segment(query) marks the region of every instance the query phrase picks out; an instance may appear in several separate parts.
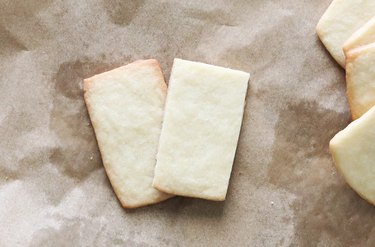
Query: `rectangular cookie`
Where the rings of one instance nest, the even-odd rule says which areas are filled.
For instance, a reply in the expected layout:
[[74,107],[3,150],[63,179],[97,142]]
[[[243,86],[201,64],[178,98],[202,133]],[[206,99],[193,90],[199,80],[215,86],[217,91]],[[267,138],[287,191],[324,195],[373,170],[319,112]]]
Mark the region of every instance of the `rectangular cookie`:
[[175,59],[171,74],[162,131],[160,139],[153,186],[161,191],[178,195],[221,201],[225,199],[241,126],[248,83],[250,75],[244,72],[201,63]]
[[105,169],[118,199],[125,208],[133,208],[156,203],[172,196],[161,192],[152,187],[157,150],[160,134],[167,88],[159,65],[156,60],[149,60],[140,60],[127,65],[92,77],[84,80],[84,97],[95,132]]

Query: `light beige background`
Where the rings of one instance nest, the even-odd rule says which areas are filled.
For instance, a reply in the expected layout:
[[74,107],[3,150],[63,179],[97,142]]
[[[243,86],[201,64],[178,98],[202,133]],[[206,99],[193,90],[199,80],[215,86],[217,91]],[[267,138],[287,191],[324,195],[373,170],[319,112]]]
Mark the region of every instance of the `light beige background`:
[[[337,174],[328,151],[328,142],[333,135],[347,125],[350,119],[345,93],[344,72],[329,56],[315,35],[315,26],[331,0],[245,0],[241,1],[221,0],[214,1],[146,0],[135,1],[111,0],[76,1],[30,0],[26,1],[0,0],[0,246],[264,246],[375,246],[375,208],[358,197]],[[141,58],[158,58],[168,79],[172,62],[175,57],[200,61],[247,71],[252,73],[241,135],[226,203],[220,203],[178,197],[157,205],[130,211],[121,208],[111,188],[103,168],[82,96],[82,79]]]

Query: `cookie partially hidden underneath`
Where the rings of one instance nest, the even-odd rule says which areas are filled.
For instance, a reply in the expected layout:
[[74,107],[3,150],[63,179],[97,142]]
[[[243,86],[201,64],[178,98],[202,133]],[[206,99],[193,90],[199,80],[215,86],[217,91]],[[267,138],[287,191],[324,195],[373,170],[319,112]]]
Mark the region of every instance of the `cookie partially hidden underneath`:
[[159,65],[156,60],[142,60],[92,77],[84,80],[84,96],[91,120],[97,139],[105,169],[115,192],[124,208],[133,208],[156,203],[172,196],[152,188],[156,155],[162,123],[163,111],[166,95],[166,85]]
[[330,150],[336,166],[347,182],[359,195],[370,203],[375,205],[375,108],[372,108],[360,118],[354,121],[345,129],[337,134],[330,142]]
[[375,105],[375,69],[374,71],[375,63],[375,43],[365,46],[352,50],[347,53],[346,71],[347,87],[347,92],[348,100],[350,107],[353,119],[356,119],[360,117],[371,108]]

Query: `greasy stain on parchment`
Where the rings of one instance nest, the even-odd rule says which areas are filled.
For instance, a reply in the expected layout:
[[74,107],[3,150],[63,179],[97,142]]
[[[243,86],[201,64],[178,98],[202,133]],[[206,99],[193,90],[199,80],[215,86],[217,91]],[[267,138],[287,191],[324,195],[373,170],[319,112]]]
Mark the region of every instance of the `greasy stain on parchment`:
[[0,45],[1,43],[0,55],[11,55],[18,52],[25,50],[27,50],[26,46],[15,36],[7,30],[1,25],[0,26]]
[[110,63],[91,61],[86,58],[61,64],[53,80],[54,86],[53,106],[51,112],[50,129],[55,133],[59,140],[59,146],[52,150],[49,158],[51,163],[57,166],[60,171],[67,176],[78,179],[82,179],[89,175],[92,171],[101,167],[100,156],[95,137],[84,101],[82,85],[83,79],[108,70],[112,69],[121,65],[117,63]]
[[[42,11],[50,5],[54,0],[23,1],[16,1],[6,0],[4,1],[0,1],[0,43],[3,47],[2,41],[6,40],[7,42],[11,41],[14,42],[14,46],[23,50],[30,50],[36,47],[44,40],[49,39],[49,33],[48,29],[41,20],[35,17],[38,12]],[[1,56],[1,50],[8,50],[1,47],[0,54]],[[5,33],[4,30],[8,30]]]
[[132,1],[114,0],[103,0],[103,3],[106,11],[109,17],[114,24],[127,26],[130,23],[137,13],[137,11],[141,8],[145,1],[145,0]]
[[[350,122],[349,112],[340,113],[330,110],[323,109],[315,102],[300,102],[291,104],[286,109],[281,110],[277,124],[273,149],[272,161],[269,167],[268,176],[270,183],[293,192],[298,197],[293,206],[296,216],[296,246],[317,246],[324,237],[323,234],[328,234],[332,238],[338,238],[345,241],[348,246],[359,246],[365,243],[370,237],[375,217],[374,208],[363,200],[342,181],[336,172],[331,160],[328,146],[330,139]],[[358,228],[344,227],[352,224]]]

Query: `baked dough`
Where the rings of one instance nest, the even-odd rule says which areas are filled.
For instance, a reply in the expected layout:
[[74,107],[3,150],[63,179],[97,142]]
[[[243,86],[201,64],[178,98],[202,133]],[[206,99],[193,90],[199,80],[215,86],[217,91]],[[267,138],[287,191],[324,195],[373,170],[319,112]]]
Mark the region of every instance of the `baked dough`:
[[329,52],[338,63],[345,69],[345,56],[343,50],[344,43],[349,39],[351,35],[361,27],[375,15],[375,0],[333,0],[331,4],[320,20],[316,28],[319,37]]
[[360,118],[351,123],[347,128],[337,134],[330,142],[330,150],[336,166],[347,182],[358,194],[369,202],[375,205],[375,108],[372,108]]
[[352,50],[347,53],[346,73],[347,83],[347,94],[353,120],[358,118],[375,105],[375,43],[369,45],[365,46]]
[[367,45],[372,43],[375,42],[375,17],[374,17],[364,25],[351,36],[345,43],[343,48],[346,55],[350,50],[357,48],[361,46]]
[[161,128],[166,92],[166,87],[160,67],[157,61],[151,59],[138,61],[122,67],[92,77],[84,80],[84,96],[94,130],[96,135],[104,166],[118,199],[125,208],[133,208],[155,203],[164,200],[172,196],[152,188],[157,149]]
[[164,119],[157,157],[157,162],[153,186],[162,191],[178,195],[221,201],[225,199],[234,158],[241,126],[249,77],[248,73],[243,72],[197,62],[175,59],[171,74]]

